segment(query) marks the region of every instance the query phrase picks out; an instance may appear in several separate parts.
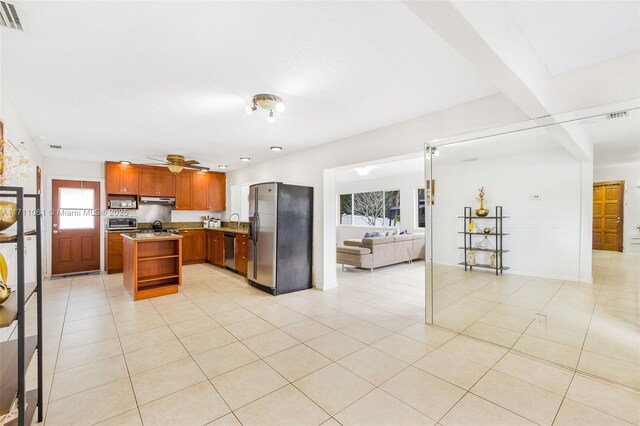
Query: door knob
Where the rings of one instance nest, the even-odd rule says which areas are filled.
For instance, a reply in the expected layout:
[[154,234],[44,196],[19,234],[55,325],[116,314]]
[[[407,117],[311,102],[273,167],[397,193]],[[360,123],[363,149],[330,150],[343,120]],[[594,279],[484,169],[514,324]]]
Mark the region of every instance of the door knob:
[[58,230],[56,230],[51,231],[55,234],[60,233],[62,232]]

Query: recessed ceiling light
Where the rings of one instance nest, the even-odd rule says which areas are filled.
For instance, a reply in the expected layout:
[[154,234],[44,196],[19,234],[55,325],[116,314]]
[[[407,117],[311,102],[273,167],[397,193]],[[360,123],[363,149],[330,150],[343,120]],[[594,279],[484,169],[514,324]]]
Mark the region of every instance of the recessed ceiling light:
[[120,161],[120,164],[126,165],[130,165],[132,163],[129,161]]
[[246,162],[250,161],[250,158],[248,157],[240,157],[240,161],[242,161]]
[[269,150],[275,151],[273,152],[278,152],[283,150],[283,148],[279,146],[273,146],[269,148],[271,149]]
[[228,165],[227,165],[221,164],[223,165],[219,165],[218,168],[221,169],[227,169],[228,167]]

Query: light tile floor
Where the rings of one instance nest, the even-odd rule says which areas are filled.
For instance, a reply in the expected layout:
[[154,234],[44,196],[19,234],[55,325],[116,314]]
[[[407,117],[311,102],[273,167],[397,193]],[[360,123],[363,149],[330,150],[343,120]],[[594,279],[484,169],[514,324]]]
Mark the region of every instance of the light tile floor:
[[[400,266],[391,278],[389,269],[341,277],[341,287],[327,292],[312,290],[273,297],[247,286],[240,277],[206,264],[184,267],[184,283],[179,294],[133,302],[122,287],[122,275],[93,275],[45,281],[44,297],[44,355],[46,424],[157,425],[306,425],[405,425],[608,424],[640,424],[640,394],[628,388],[601,381],[509,349],[422,323],[422,293],[410,280],[422,266],[418,263]],[[35,368],[30,368],[28,385],[35,386]],[[31,304],[29,331],[34,332],[33,308]]]

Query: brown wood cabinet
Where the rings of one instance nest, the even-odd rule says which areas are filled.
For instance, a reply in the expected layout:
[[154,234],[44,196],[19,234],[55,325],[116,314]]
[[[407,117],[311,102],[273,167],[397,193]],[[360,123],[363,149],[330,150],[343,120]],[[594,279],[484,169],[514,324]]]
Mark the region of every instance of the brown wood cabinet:
[[171,197],[175,196],[175,175],[169,171],[166,167],[148,166],[139,166],[138,175],[139,173],[139,195],[144,196],[152,196]]
[[107,232],[105,236],[105,241],[106,245],[105,252],[105,268],[108,274],[123,272],[123,238],[120,233],[111,233]]
[[224,267],[225,265],[224,240],[224,233],[220,231],[207,230],[207,261],[217,266]]
[[248,239],[247,235],[241,234],[236,234],[235,248],[236,250],[235,255],[235,259],[236,271],[243,276],[247,275],[248,249]]
[[138,166],[133,164],[126,165],[115,162],[105,162],[105,188],[107,194],[117,194],[138,195]]
[[182,230],[179,234],[183,236],[182,251],[182,258],[183,264],[188,263],[193,263],[204,262],[207,256],[205,242],[205,229],[197,229],[195,230]]
[[184,170],[175,176],[175,185],[176,201],[175,208],[178,210],[191,210],[192,201],[192,189],[191,176],[188,171]]
[[191,203],[191,210],[208,210],[208,199],[209,173],[200,171],[191,171],[191,181],[192,185],[191,192],[192,196]]
[[217,172],[211,172],[207,174],[208,178],[207,206],[207,210],[216,211],[222,211],[226,209],[226,174]]

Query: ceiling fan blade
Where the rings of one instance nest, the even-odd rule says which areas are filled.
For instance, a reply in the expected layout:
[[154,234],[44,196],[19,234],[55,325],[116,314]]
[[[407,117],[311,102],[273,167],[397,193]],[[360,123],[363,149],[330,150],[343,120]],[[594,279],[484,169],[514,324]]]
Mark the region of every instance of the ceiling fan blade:
[[183,164],[186,165],[191,166],[189,165],[201,164],[198,161],[194,160],[186,160],[188,161],[184,161]]
[[162,159],[162,160],[150,157],[145,157],[148,159],[162,163],[169,164],[165,159]]
[[184,167],[191,169],[205,171],[211,170],[210,169],[209,167],[193,165],[187,165]]

